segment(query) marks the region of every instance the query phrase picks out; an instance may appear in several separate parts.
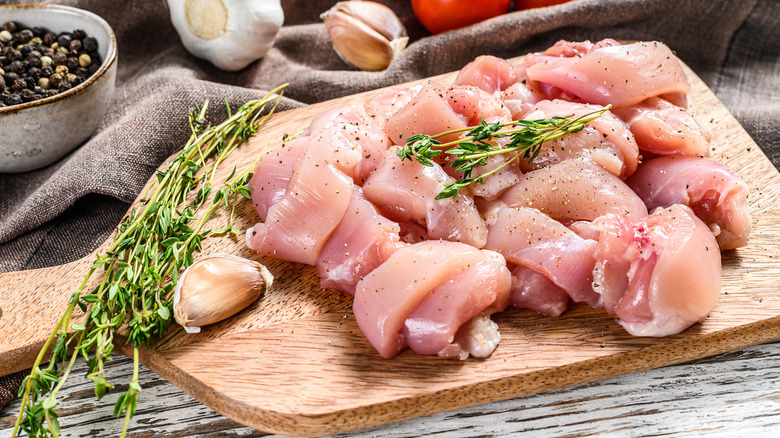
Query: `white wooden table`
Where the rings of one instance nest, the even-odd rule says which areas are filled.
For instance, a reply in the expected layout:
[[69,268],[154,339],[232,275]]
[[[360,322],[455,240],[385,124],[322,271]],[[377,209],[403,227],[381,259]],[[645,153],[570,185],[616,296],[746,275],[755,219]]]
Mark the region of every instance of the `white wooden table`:
[[[623,436],[671,436],[780,437],[780,341],[778,341],[680,365],[667,367],[543,393],[444,413],[341,435],[345,437],[418,437],[423,436],[474,437],[479,436],[578,437],[594,435]],[[128,437],[256,437],[269,435],[240,425],[214,412],[142,366],[140,377],[143,389],[136,414],[129,428]],[[122,386],[99,402],[94,397],[92,382],[81,378],[86,369],[83,361],[78,363],[72,377],[60,396],[62,437],[116,437],[121,432],[122,420],[112,416],[112,409],[118,395],[126,389]],[[128,358],[118,357],[107,366],[113,382],[128,382],[132,374],[132,363]],[[0,411],[0,438],[9,438],[19,403],[18,399]]]

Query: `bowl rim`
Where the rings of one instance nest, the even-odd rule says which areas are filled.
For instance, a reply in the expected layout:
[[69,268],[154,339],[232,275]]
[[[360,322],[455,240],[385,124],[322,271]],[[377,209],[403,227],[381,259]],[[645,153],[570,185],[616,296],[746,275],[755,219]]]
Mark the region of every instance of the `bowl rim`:
[[0,5],[0,12],[4,9],[48,9],[68,11],[87,17],[97,22],[107,32],[109,39],[109,47],[106,56],[98,70],[84,82],[70,89],[65,92],[41,99],[16,105],[4,107],[0,108],[0,116],[17,112],[30,108],[38,106],[42,106],[59,100],[63,100],[80,93],[84,91],[91,85],[99,81],[109,70],[116,63],[117,57],[117,43],[115,34],[109,24],[100,16],[92,12],[83,9],[62,5],[32,4],[34,5]]

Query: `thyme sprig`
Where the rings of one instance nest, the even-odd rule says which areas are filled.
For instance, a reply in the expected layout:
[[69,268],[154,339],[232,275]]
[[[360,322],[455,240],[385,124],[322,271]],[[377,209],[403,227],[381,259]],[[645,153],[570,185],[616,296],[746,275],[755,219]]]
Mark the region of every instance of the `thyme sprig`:
[[[433,159],[443,154],[453,155],[451,167],[462,174],[461,179],[445,185],[443,190],[435,197],[438,200],[457,196],[460,190],[474,183],[483,183],[485,178],[499,171],[521,156],[526,161],[531,162],[539,155],[543,143],[559,138],[569,133],[581,131],[587,123],[599,117],[612,106],[608,105],[602,109],[572,119],[573,115],[552,117],[548,119],[520,120],[504,123],[499,122],[489,123],[480,118],[480,125],[447,131],[434,135],[419,134],[409,137],[403,147],[396,154],[402,161],[415,159],[422,165],[433,166]],[[490,171],[475,176],[471,175],[475,167],[486,165],[490,157],[515,153],[502,164]],[[437,139],[462,132],[468,132],[464,137],[444,143]],[[493,140],[508,137],[509,141],[502,145]]]
[[[232,113],[228,103],[228,118],[217,126],[208,126],[205,117],[208,101],[201,107],[195,106],[188,114],[191,136],[183,148],[163,170],[157,172],[155,181],[144,194],[140,208],[133,208],[120,224],[112,245],[104,254],[99,254],[76,291],[71,294],[65,311],[39,353],[30,373],[24,380],[19,392],[23,401],[11,436],[23,431],[31,437],[59,437],[60,429],[56,410],[58,393],[72,369],[77,357],[85,357],[88,367],[87,377],[95,383],[95,397],[100,398],[115,386],[106,378],[105,367],[115,346],[115,336],[121,327],[134,351],[133,377],[115,404],[114,416],[125,416],[122,437],[126,436],[129,420],[134,416],[141,387],[138,380],[139,348],[165,332],[171,321],[173,292],[180,272],[194,262],[194,253],[201,249],[202,240],[209,235],[229,233],[237,236],[241,233],[232,222],[238,200],[250,197],[249,181],[254,164],[239,173],[235,167],[219,190],[213,191],[218,167],[237,147],[255,133],[276,109],[286,85],[281,85],[261,99],[248,102]],[[228,209],[230,213],[227,227],[217,230],[203,230],[207,220],[220,206]],[[80,323],[72,323],[77,306],[84,314]],[[97,276],[98,284],[85,294],[85,289]],[[41,365],[47,354],[51,355],[47,366]],[[197,189],[196,195],[187,199]]]

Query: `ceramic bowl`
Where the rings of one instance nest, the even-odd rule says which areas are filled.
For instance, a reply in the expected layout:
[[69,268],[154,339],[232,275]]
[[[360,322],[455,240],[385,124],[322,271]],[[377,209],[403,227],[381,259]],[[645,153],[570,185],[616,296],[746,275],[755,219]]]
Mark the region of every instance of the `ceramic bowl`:
[[83,30],[98,41],[98,51],[103,61],[98,71],[81,84],[65,92],[36,101],[0,108],[0,173],[16,173],[42,168],[55,162],[84,142],[96,129],[110,102],[115,83],[117,64],[117,46],[115,36],[108,23],[94,13],[71,7],[55,5],[33,5],[29,6],[0,6],[0,22],[13,21],[27,27],[41,27],[55,33]]

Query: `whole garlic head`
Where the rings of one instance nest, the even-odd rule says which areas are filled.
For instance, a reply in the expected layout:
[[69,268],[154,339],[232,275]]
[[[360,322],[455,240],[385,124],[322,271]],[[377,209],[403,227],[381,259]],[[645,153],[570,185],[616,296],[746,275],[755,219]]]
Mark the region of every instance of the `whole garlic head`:
[[242,69],[254,61],[263,57],[271,47],[274,37],[284,22],[284,14],[279,0],[168,0],[172,23],[186,49],[196,57],[207,60],[222,70],[233,71]]
[[213,254],[202,258],[186,269],[178,279],[175,289],[173,303],[175,320],[189,333],[199,333],[202,326],[221,321],[241,311],[259,298],[272,285],[273,277],[266,267],[257,262],[228,254]]

